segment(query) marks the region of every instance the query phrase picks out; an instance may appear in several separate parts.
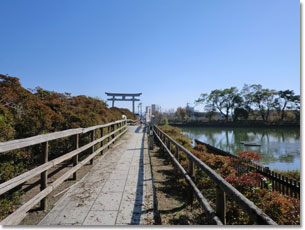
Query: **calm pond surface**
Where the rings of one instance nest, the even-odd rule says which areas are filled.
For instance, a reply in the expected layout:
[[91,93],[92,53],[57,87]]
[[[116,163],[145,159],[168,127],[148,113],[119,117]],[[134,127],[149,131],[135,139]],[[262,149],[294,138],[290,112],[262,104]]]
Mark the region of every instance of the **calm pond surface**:
[[[228,152],[235,154],[238,152],[249,150],[257,152],[262,156],[262,160],[257,163],[269,167],[272,171],[273,169],[286,170],[300,170],[300,129],[296,128],[277,129],[253,128],[211,128],[189,127],[182,127],[183,134],[184,134],[193,139],[197,139],[211,145]],[[242,141],[259,143],[262,146],[246,146],[240,143]]]

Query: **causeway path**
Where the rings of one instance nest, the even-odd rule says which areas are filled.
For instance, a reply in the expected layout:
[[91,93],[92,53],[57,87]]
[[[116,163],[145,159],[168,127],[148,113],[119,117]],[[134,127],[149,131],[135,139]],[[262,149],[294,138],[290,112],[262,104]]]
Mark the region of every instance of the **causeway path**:
[[137,225],[147,225],[154,224],[153,199],[153,189],[151,168],[147,145],[147,137],[143,126],[129,126],[126,134],[119,140],[101,157],[96,160],[98,161],[90,171],[79,182],[72,186],[47,215],[42,220],[38,225]]

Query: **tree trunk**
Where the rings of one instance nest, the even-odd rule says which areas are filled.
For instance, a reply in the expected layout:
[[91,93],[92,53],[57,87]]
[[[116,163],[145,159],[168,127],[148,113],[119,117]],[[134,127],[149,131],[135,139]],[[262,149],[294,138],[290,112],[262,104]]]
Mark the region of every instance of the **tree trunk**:
[[287,102],[285,102],[283,107],[281,111],[281,121],[283,121],[285,116],[285,109],[287,105]]

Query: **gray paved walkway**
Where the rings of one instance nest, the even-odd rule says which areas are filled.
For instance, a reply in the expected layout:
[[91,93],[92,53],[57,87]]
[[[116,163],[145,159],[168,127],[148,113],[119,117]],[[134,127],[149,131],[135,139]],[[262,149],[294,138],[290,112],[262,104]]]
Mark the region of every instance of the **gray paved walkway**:
[[143,131],[143,127],[139,126],[130,126],[128,131],[103,157],[99,158],[97,163],[81,181],[70,189],[61,199],[57,204],[44,218],[39,225],[110,225],[143,224],[141,225],[153,224],[153,194],[152,177],[149,157],[148,155],[146,134]]

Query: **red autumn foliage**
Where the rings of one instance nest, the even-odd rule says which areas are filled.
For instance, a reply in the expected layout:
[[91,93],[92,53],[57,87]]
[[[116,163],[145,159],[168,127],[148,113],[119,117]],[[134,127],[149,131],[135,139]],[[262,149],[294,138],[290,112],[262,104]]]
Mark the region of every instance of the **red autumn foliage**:
[[239,155],[242,160],[249,161],[259,161],[261,160],[261,156],[256,152],[250,151],[245,151],[243,152],[237,152],[238,156]]
[[[276,222],[282,225],[300,225],[300,200],[281,194],[277,192],[259,188],[260,181],[264,176],[248,169],[247,162],[252,161],[257,161],[261,160],[261,156],[257,153],[252,151],[239,152],[238,155],[241,157],[237,159],[231,157],[218,155],[208,152],[206,146],[202,145],[197,145],[190,151],[198,158],[214,170],[224,178],[244,195],[253,202]],[[228,197],[227,208],[227,224],[253,224],[248,215],[246,214]],[[202,192],[207,199],[211,202],[215,203],[215,185],[210,178],[200,170],[196,170],[196,176],[197,186]],[[172,139],[181,135],[176,127],[172,137]],[[182,166],[186,168],[187,166],[187,158],[182,156]],[[173,132],[169,125],[166,129],[170,136]]]

